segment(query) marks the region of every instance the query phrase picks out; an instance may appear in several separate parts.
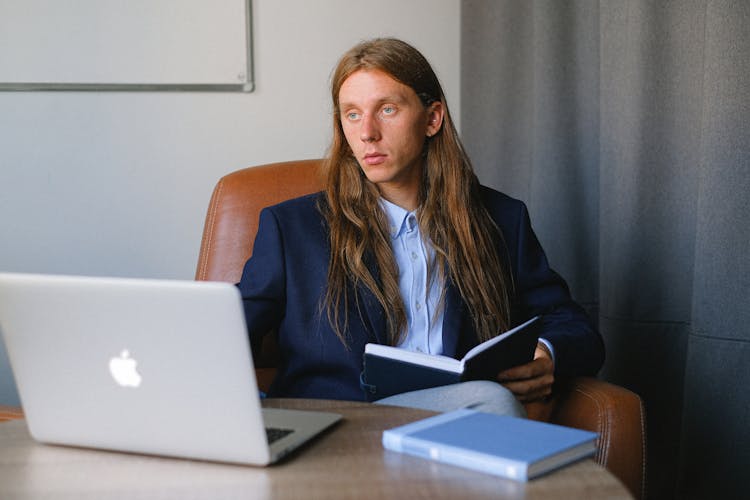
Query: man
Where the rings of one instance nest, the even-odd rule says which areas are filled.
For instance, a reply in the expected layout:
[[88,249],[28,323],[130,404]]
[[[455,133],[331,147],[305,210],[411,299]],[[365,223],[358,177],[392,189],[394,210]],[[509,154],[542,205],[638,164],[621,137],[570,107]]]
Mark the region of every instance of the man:
[[270,395],[363,400],[359,382],[365,343],[376,342],[459,358],[470,348],[537,314],[542,316],[542,334],[532,362],[498,373],[496,382],[465,383],[395,396],[379,402],[443,411],[468,406],[499,413],[524,414],[520,403],[549,396],[555,376],[597,373],[603,361],[603,344],[580,308],[571,299],[565,282],[551,269],[531,227],[524,204],[493,190],[480,186],[454,128],[443,92],[431,66],[415,48],[396,39],[377,39],[361,43],[343,55],[333,75],[332,88],[334,134],[326,164],[327,182],[325,192],[292,200],[263,211],[252,258],[247,263],[239,286],[243,295],[249,331],[254,346],[270,329],[277,329],[282,362]]

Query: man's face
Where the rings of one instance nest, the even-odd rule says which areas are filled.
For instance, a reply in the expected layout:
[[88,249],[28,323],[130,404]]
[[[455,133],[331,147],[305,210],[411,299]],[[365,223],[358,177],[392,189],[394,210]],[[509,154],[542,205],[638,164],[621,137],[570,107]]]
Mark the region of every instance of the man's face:
[[[436,102],[425,108],[416,94],[412,89],[379,70],[360,70],[348,77],[341,86],[339,96],[340,119],[347,142],[367,178],[377,186],[383,196],[390,201],[403,206],[403,199],[416,199],[421,177],[423,147],[427,136],[436,133],[442,123],[442,106],[440,102]],[[403,207],[409,209],[417,207]]]

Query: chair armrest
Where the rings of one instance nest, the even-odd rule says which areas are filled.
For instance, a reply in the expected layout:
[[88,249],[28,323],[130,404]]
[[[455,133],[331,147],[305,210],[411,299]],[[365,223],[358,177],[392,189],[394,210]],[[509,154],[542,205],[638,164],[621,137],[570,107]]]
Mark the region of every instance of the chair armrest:
[[4,406],[0,405],[0,422],[2,422],[10,420],[19,419],[23,418],[23,413],[21,407],[14,407]]
[[626,389],[594,378],[578,377],[559,383],[555,388],[554,395],[548,403],[534,403],[527,406],[528,417],[557,424],[596,432],[600,435],[595,460],[606,468],[622,481],[636,498],[645,498],[646,437],[645,430],[645,412],[640,396]]

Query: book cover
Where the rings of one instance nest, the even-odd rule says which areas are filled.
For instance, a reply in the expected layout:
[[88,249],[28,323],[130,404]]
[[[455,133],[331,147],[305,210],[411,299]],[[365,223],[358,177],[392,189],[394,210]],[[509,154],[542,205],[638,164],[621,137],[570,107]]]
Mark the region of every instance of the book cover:
[[365,347],[364,360],[364,368],[361,379],[361,384],[369,400],[372,401],[400,393],[455,383],[468,380],[495,380],[496,375],[502,370],[523,364],[532,360],[537,343],[541,324],[541,318],[537,316],[520,325],[473,348],[460,360],[444,356],[421,353],[384,345],[368,343]]
[[383,446],[390,450],[467,468],[519,481],[526,481],[591,455],[595,453],[598,434],[573,428],[508,416],[502,416],[463,409],[442,414],[385,431],[382,438]]

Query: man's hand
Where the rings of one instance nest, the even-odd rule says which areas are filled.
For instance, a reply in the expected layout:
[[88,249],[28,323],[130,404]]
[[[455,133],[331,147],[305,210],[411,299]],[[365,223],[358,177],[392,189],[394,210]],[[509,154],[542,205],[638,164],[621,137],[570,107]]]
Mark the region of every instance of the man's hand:
[[535,352],[533,361],[501,372],[496,376],[499,382],[513,393],[519,401],[524,403],[538,400],[550,395],[554,379],[554,364],[551,355],[544,344],[538,343]]

